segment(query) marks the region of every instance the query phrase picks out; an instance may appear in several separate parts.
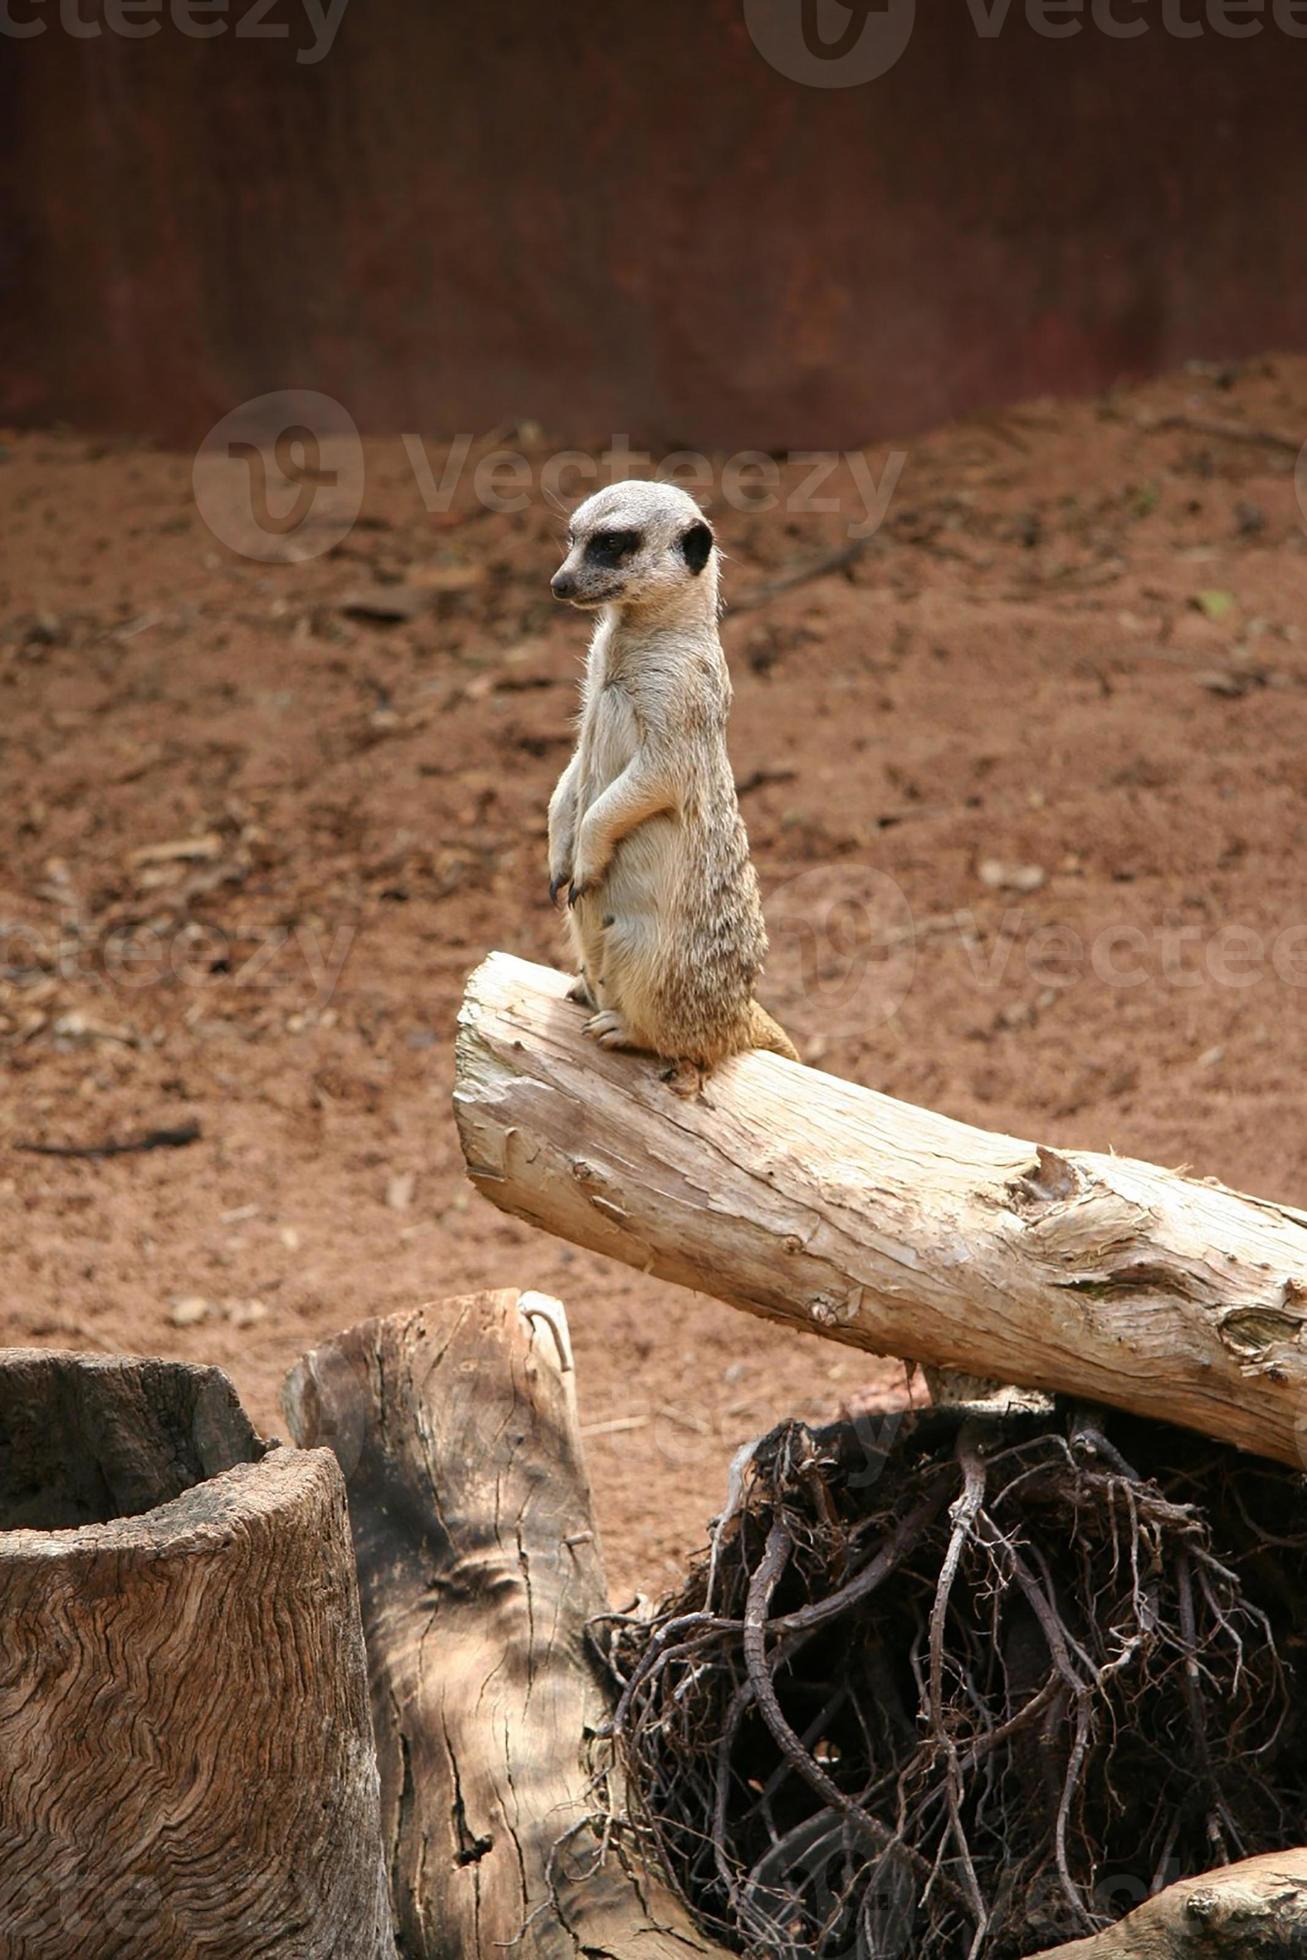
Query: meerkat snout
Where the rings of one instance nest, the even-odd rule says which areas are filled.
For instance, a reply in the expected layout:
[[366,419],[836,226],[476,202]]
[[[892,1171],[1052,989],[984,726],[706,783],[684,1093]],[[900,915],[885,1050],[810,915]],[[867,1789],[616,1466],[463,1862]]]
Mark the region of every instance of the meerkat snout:
[[715,616],[717,602],[715,541],[711,527],[696,502],[673,484],[632,480],[599,491],[579,507],[572,517],[566,558],[552,580],[552,592],[560,600],[586,610],[609,606],[644,613],[703,611]]

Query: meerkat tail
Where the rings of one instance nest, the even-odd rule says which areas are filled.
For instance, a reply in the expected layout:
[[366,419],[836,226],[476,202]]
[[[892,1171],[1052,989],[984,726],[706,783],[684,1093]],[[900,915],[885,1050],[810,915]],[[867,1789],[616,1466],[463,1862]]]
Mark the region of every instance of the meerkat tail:
[[749,1047],[776,1053],[786,1058],[797,1062],[801,1059],[795,1047],[778,1023],[754,1001],[750,1001],[747,1026]]

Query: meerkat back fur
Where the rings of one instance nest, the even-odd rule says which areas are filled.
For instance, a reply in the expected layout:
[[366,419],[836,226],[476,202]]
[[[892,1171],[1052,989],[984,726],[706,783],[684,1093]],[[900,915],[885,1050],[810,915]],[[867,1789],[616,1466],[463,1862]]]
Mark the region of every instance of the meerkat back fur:
[[587,661],[577,746],[551,798],[549,813],[550,894],[567,893],[569,932],[581,972],[575,995],[594,1009],[586,1030],[604,1046],[634,1048],[706,1070],[735,1052],[758,1046],[798,1060],[785,1032],[752,1000],[767,946],[760,896],[724,739],[732,691],[718,630],[719,568],[714,533],[699,507],[684,491],[665,483],[630,481],[603,489],[580,506],[572,519],[567,555],[551,585],[557,598],[599,614]]

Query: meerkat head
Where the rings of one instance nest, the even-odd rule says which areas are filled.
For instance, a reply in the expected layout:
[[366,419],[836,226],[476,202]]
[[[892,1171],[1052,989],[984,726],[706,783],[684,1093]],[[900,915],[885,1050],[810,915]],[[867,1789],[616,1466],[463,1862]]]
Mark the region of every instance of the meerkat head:
[[629,480],[603,489],[582,503],[572,516],[566,559],[551,582],[556,598],[585,609],[611,605],[649,615],[704,610],[713,618],[717,609],[717,553],[713,531],[698,504],[684,491],[669,483]]

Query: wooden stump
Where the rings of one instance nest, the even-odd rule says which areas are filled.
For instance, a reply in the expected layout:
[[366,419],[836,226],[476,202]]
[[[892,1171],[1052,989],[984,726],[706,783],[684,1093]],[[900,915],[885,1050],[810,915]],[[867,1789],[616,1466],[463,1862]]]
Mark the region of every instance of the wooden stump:
[[342,1480],[333,1457],[262,1444],[219,1370],[19,1349],[0,1355],[0,1960],[379,1960],[394,1954],[380,1850],[377,1785],[354,1571]]
[[558,1301],[511,1291],[473,1295],[357,1327],[302,1359],[288,1381],[283,1402],[296,1439],[334,1444],[346,1470],[367,1640],[395,1921],[406,1960],[599,1960],[687,1960],[719,1952],[657,1881],[605,1849],[588,1821],[594,1807],[587,1742],[610,1711],[606,1685],[586,1640],[587,1623],[608,1607],[582,1455],[566,1317]]

